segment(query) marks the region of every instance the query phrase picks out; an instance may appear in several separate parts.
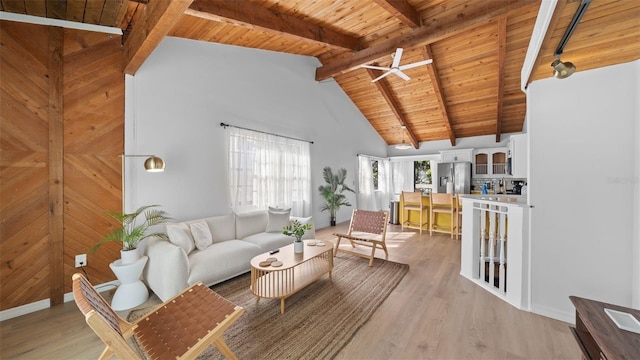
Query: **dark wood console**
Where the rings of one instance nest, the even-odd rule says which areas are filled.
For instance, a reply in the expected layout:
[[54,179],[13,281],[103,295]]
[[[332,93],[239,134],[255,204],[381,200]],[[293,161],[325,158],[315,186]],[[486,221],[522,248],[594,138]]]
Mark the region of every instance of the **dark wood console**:
[[571,329],[572,330],[583,353],[585,359],[605,359],[609,360],[626,359],[640,359],[640,334],[618,328],[618,327],[604,311],[605,308],[616,310],[632,314],[636,319],[640,319],[640,311],[633,309],[573,296],[569,296],[576,309],[576,327]]

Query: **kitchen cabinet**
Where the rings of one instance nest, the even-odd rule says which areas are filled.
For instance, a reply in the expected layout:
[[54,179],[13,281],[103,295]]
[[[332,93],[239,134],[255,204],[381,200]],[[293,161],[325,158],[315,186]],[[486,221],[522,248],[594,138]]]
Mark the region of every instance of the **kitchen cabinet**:
[[504,147],[495,148],[479,149],[473,151],[473,176],[480,178],[489,178],[497,176],[503,176],[507,175],[507,160],[508,148]]
[[473,149],[463,149],[459,150],[452,150],[440,151],[441,155],[441,162],[472,162],[472,155]]
[[511,160],[511,175],[516,178],[528,178],[528,134],[519,134],[517,135],[511,135],[508,148]]

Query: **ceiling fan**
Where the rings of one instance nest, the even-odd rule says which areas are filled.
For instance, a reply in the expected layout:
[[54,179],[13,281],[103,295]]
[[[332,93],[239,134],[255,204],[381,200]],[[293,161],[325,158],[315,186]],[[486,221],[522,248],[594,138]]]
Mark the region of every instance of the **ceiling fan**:
[[399,65],[402,55],[403,49],[398,47],[394,55],[392,55],[393,61],[390,67],[382,67],[370,65],[361,65],[361,67],[366,68],[387,71],[380,76],[372,80],[373,83],[383,78],[392,73],[395,74],[406,81],[411,79],[402,71],[423,65],[430,64],[433,60],[429,59],[410,64],[403,65]]

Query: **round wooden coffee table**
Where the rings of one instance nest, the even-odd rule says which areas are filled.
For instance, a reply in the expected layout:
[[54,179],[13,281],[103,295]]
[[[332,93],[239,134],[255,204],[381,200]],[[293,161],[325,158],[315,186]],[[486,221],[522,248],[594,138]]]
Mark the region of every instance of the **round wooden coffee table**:
[[280,248],[276,254],[265,253],[254,257],[251,261],[251,291],[257,298],[258,302],[260,298],[281,299],[281,313],[285,313],[285,299],[321,277],[328,272],[331,281],[333,264],[333,245],[330,241],[316,240],[304,240],[304,251],[301,255],[294,253],[294,244]]

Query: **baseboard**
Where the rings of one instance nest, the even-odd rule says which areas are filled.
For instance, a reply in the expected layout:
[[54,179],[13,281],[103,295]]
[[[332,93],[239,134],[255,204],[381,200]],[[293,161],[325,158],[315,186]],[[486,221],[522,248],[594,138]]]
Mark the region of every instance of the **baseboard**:
[[[41,310],[45,309],[50,307],[50,298],[45,299],[41,300],[35,302],[19,306],[6,310],[0,311],[0,322]],[[93,287],[99,292],[106,291],[106,288],[116,287],[119,285],[119,281],[115,280],[95,286]],[[63,301],[66,302],[74,301],[73,293],[64,293]]]
[[4,321],[13,318],[40,310],[45,309],[50,307],[50,299],[48,298],[43,300],[42,300],[1,311],[0,314],[0,321]]
[[531,312],[540,315],[575,325],[575,313],[573,312],[568,313],[554,308],[550,308],[543,306],[535,305],[531,305]]

